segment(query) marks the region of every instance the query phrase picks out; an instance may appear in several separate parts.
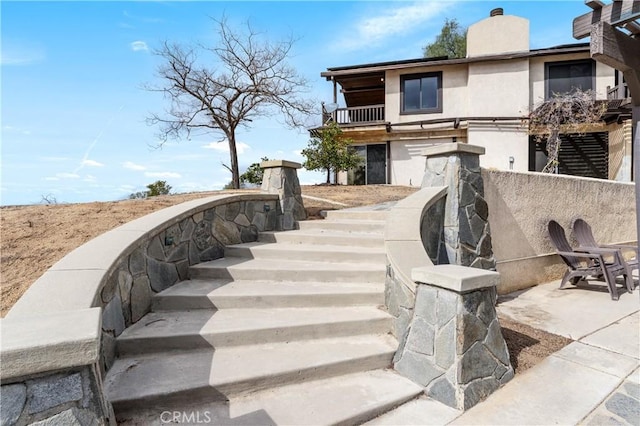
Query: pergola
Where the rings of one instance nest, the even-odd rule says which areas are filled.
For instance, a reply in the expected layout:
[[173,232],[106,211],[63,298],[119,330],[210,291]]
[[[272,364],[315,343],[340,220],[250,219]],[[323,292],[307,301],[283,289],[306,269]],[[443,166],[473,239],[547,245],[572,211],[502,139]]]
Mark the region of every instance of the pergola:
[[600,0],[586,0],[585,4],[593,10],[573,20],[573,37],[579,39],[590,36],[590,47],[591,57],[595,60],[606,64],[622,72],[629,91],[632,106],[633,146],[633,174],[635,183],[636,201],[636,225],[638,238],[640,238],[640,166],[640,133],[638,125],[640,121],[640,0],[614,0],[613,3],[607,4]]

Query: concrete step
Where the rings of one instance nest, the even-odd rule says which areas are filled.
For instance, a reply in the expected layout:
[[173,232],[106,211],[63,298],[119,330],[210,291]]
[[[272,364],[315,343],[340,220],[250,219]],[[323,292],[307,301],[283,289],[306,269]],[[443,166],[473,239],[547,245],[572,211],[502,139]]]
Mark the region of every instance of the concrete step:
[[[225,401],[232,397],[282,385],[389,367],[398,342],[389,335],[376,336],[365,336],[325,339],[235,347],[210,349],[186,352],[164,353],[159,356],[146,356],[126,358],[117,360],[107,374],[105,380],[106,393],[119,417],[127,418],[128,412],[156,408],[164,410],[169,406],[192,405],[198,402]],[[304,411],[304,406],[298,406],[296,411]]]
[[462,412],[439,402],[422,395],[422,396],[407,402],[397,407],[366,423],[367,426],[390,426],[413,425],[446,425],[462,414]]
[[[251,425],[348,425],[360,424],[414,397],[421,392],[422,388],[391,370],[373,370],[368,372],[355,373],[334,378],[322,379],[265,390],[243,397],[233,398],[227,402],[217,402],[192,406],[187,411],[194,418],[211,424],[243,426]],[[152,411],[135,417],[124,423],[118,417],[119,425],[162,425],[161,412]],[[166,411],[185,411],[185,407],[166,407]],[[292,409],[292,407],[304,407],[304,409]],[[426,417],[421,422],[416,424],[424,424]]]
[[283,281],[317,281],[340,282],[385,282],[386,267],[384,263],[360,263],[356,264],[323,262],[297,261],[282,259],[277,262],[269,259],[248,259],[230,257],[202,263],[190,267],[190,279],[204,279],[209,278],[220,279],[249,280],[253,279]]
[[264,232],[259,234],[258,241],[269,243],[310,244],[315,245],[336,245],[360,247],[384,247],[384,239],[383,234],[355,233],[339,232],[336,231],[328,233],[315,230],[295,230],[297,231],[273,232]]
[[340,210],[328,210],[323,212],[322,215],[328,220],[375,220],[386,221],[389,210],[373,210],[359,209],[361,210],[353,209],[344,209]]
[[[422,392],[423,388],[391,370],[375,370],[326,379],[286,386],[252,395],[231,403],[231,414],[235,417],[249,414],[261,409],[265,411],[275,424],[284,425],[333,425],[360,424],[414,398]],[[293,407],[304,407],[303,410],[290,409]]]
[[259,242],[252,242],[225,247],[225,257],[238,257],[264,259],[279,259],[317,261],[323,261],[343,263],[356,263],[358,262],[369,263],[375,262],[386,263],[386,254],[383,246],[371,247],[355,247],[349,246],[324,244],[326,245],[280,243],[278,244]]
[[152,300],[152,311],[168,310],[219,309],[279,308],[346,306],[357,306],[364,305],[375,306],[384,304],[384,283],[353,283],[252,281],[203,280],[190,280],[175,285],[154,296]]
[[385,221],[377,220],[332,220],[319,220],[299,221],[299,230],[315,230],[327,232],[332,231],[340,231],[350,233],[366,233],[383,234],[385,227]]
[[366,334],[384,334],[390,332],[392,325],[392,317],[387,313],[374,307],[351,307],[345,308],[332,307],[324,308],[237,309],[177,311],[152,312],[123,332],[116,341],[118,356],[124,356],[172,350],[182,350],[213,347],[217,349],[222,347],[279,342],[289,342],[297,340],[361,335]]

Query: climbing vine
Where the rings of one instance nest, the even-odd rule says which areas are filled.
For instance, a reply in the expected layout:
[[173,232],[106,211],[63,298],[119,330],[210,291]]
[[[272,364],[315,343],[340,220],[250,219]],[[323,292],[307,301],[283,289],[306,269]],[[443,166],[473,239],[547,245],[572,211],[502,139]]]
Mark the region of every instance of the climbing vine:
[[529,125],[536,138],[537,143],[545,142],[549,159],[541,172],[545,173],[553,173],[557,171],[559,153],[561,144],[560,133],[571,133],[584,134],[587,126],[599,121],[607,108],[607,101],[597,101],[594,90],[585,90],[576,89],[568,93],[555,94],[548,100],[540,103],[531,113],[529,117]]

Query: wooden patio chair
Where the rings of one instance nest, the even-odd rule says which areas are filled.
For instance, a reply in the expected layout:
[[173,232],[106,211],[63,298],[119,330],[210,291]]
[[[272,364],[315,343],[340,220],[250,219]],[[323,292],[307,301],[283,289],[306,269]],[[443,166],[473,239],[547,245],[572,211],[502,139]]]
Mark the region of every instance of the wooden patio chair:
[[[632,292],[634,287],[631,271],[639,268],[638,261],[638,246],[626,245],[598,244],[593,235],[591,226],[584,220],[580,218],[575,220],[573,227],[573,231],[580,248],[593,248],[593,247],[614,249],[618,251],[614,254],[618,259],[618,261],[625,265],[627,269],[627,289]],[[628,260],[624,259],[623,252],[625,250],[633,251],[635,258]]]
[[[552,219],[548,224],[548,228],[549,236],[559,255],[568,268],[561,281],[560,288],[563,288],[569,280],[574,286],[580,281],[588,277],[592,277],[598,279],[603,278],[607,285],[612,300],[619,300],[619,295],[616,286],[616,277],[622,275],[627,279],[627,268],[621,263],[614,261],[609,263],[605,262],[604,255],[611,254],[616,249],[592,248],[588,249],[582,248],[575,250],[572,248],[568,241],[563,227]],[[617,260],[617,255],[613,257]]]

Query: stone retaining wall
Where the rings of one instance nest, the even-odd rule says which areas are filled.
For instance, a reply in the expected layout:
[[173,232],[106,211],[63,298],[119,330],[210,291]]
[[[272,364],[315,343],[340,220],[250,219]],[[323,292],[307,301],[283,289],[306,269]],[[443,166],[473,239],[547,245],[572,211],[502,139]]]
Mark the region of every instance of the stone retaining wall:
[[2,406],[3,424],[26,424],[45,420],[54,424],[94,424],[114,421],[111,408],[102,392],[102,377],[115,358],[115,338],[149,311],[152,295],[189,278],[188,266],[223,257],[225,245],[256,241],[260,231],[277,230],[283,218],[277,194],[254,194],[209,197],[170,207],[125,224],[94,239],[65,256],[37,280],[0,323],[3,335],[2,356]]
[[102,391],[97,387],[100,382],[97,377],[98,373],[89,366],[32,377],[7,384],[3,383],[0,395],[1,401],[0,424],[5,425],[94,425],[102,423],[104,418],[110,418],[109,411],[101,397]]
[[198,212],[169,226],[160,232],[147,238],[127,256],[123,256],[101,290],[100,301],[103,306],[103,355],[104,369],[109,370],[115,356],[115,338],[149,312],[152,296],[181,281],[189,279],[189,266],[224,257],[224,247],[228,245],[257,241],[259,232],[276,230],[281,213],[278,202],[274,200],[262,200],[258,201],[239,201],[218,205]]

